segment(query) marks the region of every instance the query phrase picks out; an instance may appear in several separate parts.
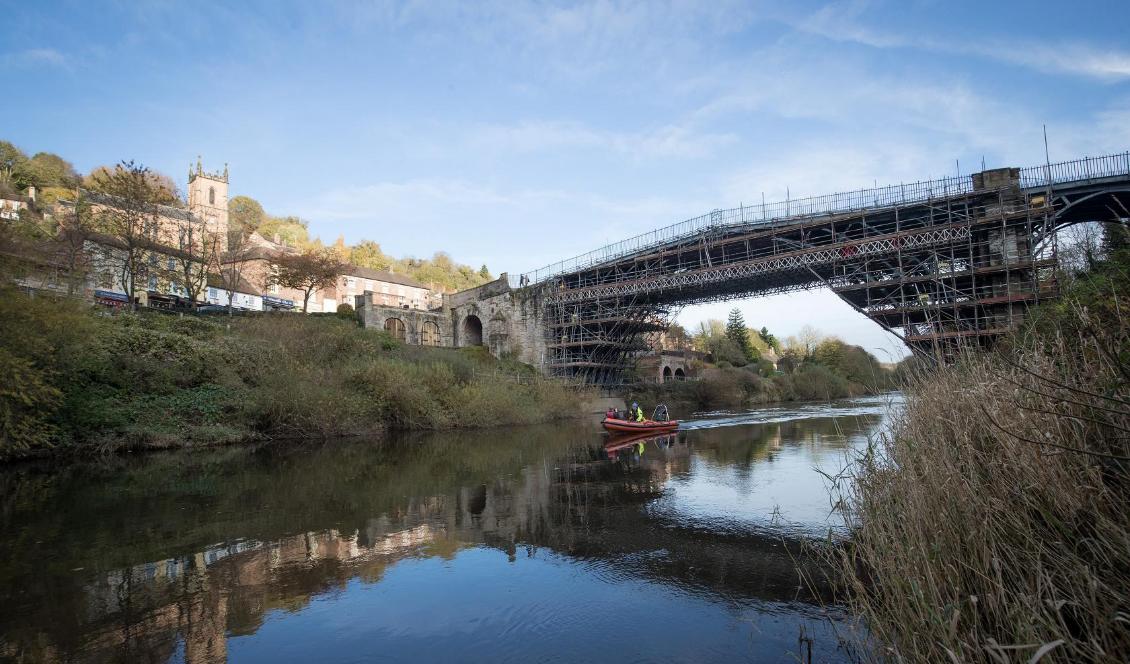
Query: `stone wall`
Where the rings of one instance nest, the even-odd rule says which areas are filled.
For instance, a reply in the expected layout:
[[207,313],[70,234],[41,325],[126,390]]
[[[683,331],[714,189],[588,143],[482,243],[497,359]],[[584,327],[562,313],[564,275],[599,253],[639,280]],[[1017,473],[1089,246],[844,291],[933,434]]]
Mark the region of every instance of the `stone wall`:
[[704,358],[703,354],[693,351],[664,350],[648,353],[637,360],[636,371],[641,381],[659,383],[674,380],[690,380],[698,377],[698,369]]
[[[541,302],[537,291],[531,288],[511,289],[506,275],[502,274],[499,279],[479,287],[444,297],[444,307],[449,313],[456,346],[485,345],[495,357],[512,356],[521,361],[540,368],[545,367],[546,351]],[[481,338],[475,333],[481,323]]]
[[373,292],[367,291],[362,295],[355,296],[355,308],[356,314],[365,328],[384,329],[389,319],[399,319],[404,323],[406,330],[405,344],[422,345],[422,330],[425,322],[432,322],[438,326],[440,335],[440,346],[455,346],[451,332],[450,318],[442,311],[428,311],[373,304]]
[[541,299],[537,290],[532,288],[512,289],[504,273],[499,279],[475,288],[444,296],[442,309],[427,311],[401,309],[372,304],[371,291],[356,298],[357,315],[365,327],[383,329],[388,318],[399,318],[405,322],[407,329],[407,343],[420,344],[420,327],[426,319],[439,324],[442,345],[455,347],[486,346],[494,357],[512,357],[539,368],[544,367],[547,352],[542,321]]

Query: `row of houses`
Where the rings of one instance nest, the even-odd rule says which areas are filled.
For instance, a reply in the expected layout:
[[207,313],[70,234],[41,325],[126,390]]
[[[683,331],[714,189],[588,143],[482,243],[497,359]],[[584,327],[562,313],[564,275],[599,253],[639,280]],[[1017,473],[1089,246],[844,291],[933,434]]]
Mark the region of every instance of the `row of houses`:
[[[7,249],[33,268],[21,275],[20,282],[31,289],[61,291],[82,295],[108,306],[125,306],[130,300],[128,283],[132,274],[134,300],[141,306],[172,308],[194,307],[209,304],[253,311],[302,309],[305,292],[281,285],[275,280],[280,262],[301,253],[295,248],[256,233],[240,238],[239,248],[229,246],[228,171],[206,172],[199,161],[189,170],[186,207],[148,206],[143,219],[126,233],[110,234],[69,227],[60,220],[76,217],[80,205],[96,214],[124,207],[117,199],[93,192],[81,192],[78,201],[61,201],[42,212],[46,219],[60,219],[58,238],[46,242],[18,244]],[[340,304],[353,304],[357,295],[372,293],[372,304],[407,309],[428,310],[439,305],[441,295],[406,275],[342,263],[335,281],[313,291],[306,306],[309,312],[335,312]],[[35,205],[33,192],[28,196],[4,196],[0,206],[7,214],[4,219],[16,219],[19,211]],[[210,238],[212,251],[203,251],[204,238]],[[83,274],[78,284],[73,277],[79,273]]]

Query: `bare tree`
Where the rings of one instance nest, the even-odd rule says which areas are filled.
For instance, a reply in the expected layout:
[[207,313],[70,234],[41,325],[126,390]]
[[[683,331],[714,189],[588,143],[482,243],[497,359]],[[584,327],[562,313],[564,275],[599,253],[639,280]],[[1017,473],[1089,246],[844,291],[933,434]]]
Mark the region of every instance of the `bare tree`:
[[806,357],[812,356],[818,345],[826,338],[821,332],[812,326],[807,324],[802,327],[798,333],[798,339],[800,347]]
[[58,262],[66,272],[68,295],[75,295],[82,287],[90,270],[91,264],[86,245],[93,230],[93,214],[89,203],[80,197],[72,208],[60,213],[57,218],[59,223],[56,256]]
[[330,247],[329,249],[312,249],[299,254],[281,257],[277,261],[277,273],[271,276],[273,283],[302,291],[304,295],[303,304],[303,313],[307,312],[309,299],[316,290],[327,288],[335,285],[344,265],[336,252]]
[[118,269],[122,284],[132,310],[136,310],[137,304],[135,296],[138,277],[147,273],[145,262],[147,250],[155,241],[158,228],[158,202],[161,189],[154,185],[149,169],[132,161],[123,161],[110,170],[104,169],[93,175],[101,191],[110,198],[94,212],[96,228],[117,240],[118,252],[112,258]]
[[229,318],[233,315],[233,299],[235,293],[243,281],[243,274],[248,264],[254,257],[253,248],[248,242],[249,233],[237,233],[228,237],[228,251],[218,258],[218,271],[223,288],[227,294],[227,306]]
[[181,225],[178,241],[180,251],[174,258],[174,279],[182,284],[188,300],[194,304],[206,285],[209,271],[218,265],[222,276],[223,266],[218,263],[220,252],[220,238],[207,230],[205,218],[189,215],[187,221]]

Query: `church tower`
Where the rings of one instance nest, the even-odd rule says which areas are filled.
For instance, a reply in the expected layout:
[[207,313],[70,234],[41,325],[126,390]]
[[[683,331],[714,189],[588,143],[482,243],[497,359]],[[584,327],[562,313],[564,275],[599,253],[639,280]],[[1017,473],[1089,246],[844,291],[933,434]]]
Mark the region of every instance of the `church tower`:
[[229,226],[228,183],[228,169],[226,163],[222,173],[210,173],[203,170],[199,156],[194,170],[190,165],[188,181],[188,205],[190,213],[204,220],[206,230],[218,239],[221,251],[227,251],[227,238]]

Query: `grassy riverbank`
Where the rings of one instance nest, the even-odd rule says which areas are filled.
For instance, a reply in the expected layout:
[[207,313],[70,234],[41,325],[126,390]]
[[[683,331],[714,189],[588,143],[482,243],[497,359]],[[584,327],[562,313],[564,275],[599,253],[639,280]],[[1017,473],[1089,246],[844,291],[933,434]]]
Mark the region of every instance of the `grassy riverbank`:
[[802,357],[792,370],[764,376],[754,364],[743,367],[705,367],[697,380],[671,382],[633,387],[626,397],[644,404],[666,403],[677,416],[697,411],[731,408],[755,407],[763,404],[794,401],[826,401],[888,392],[897,386],[896,372],[884,367],[872,356],[859,347],[845,344],[837,340],[830,340],[821,345],[821,350]]
[[1076,279],[1060,302],[1040,308],[1010,344],[991,354],[969,354],[956,365],[916,377],[907,391],[906,410],[895,418],[893,429],[844,477],[848,515],[855,528],[850,544],[835,551],[851,605],[884,649],[875,658],[909,662],[1030,661],[1094,662],[1130,660],[1130,371],[1130,261],[1125,253]]
[[264,438],[368,434],[387,428],[414,429],[466,428],[541,422],[578,415],[583,394],[537,377],[533,369],[516,362],[495,360],[481,348],[459,350],[403,346],[381,332],[360,329],[353,321],[334,317],[287,315],[207,319],[151,313],[110,315],[73,301],[26,297],[9,289],[0,296],[0,459],[52,452],[101,452],[122,449],[222,444]]

